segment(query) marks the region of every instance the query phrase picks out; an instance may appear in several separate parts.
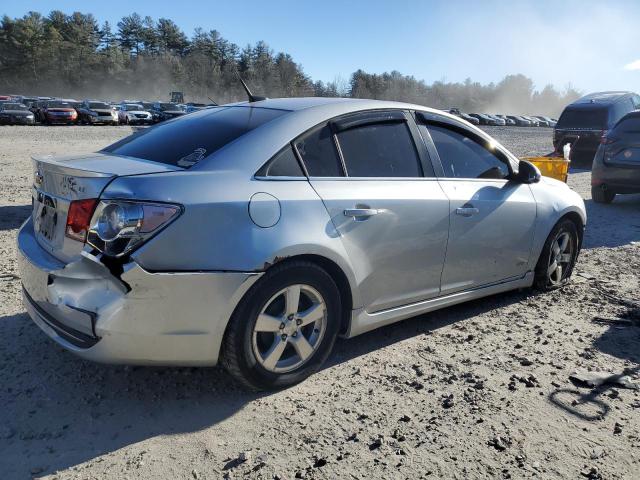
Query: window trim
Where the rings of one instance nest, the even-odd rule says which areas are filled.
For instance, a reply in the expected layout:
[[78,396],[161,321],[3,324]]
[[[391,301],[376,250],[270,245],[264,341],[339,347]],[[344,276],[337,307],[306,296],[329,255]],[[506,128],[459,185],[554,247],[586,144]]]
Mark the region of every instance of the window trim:
[[[289,142],[290,143],[299,162],[302,167],[303,171],[308,179],[315,178],[328,178],[337,179],[346,177],[346,170],[342,156],[341,151],[336,143],[335,134],[331,128],[330,124],[330,120],[325,120],[304,131]],[[318,177],[309,175],[307,168],[302,156],[296,146],[297,140],[303,136],[314,130],[323,128],[328,126],[330,129],[332,138],[337,155],[341,165],[342,176],[330,177]]]
[[[304,174],[304,177],[280,177],[260,176],[255,174],[261,169],[285,148],[284,146],[274,155],[266,161],[256,171],[253,176],[254,180],[269,181],[298,181],[302,180],[327,181],[404,181],[408,180],[415,181],[436,181],[443,175],[438,175],[439,158],[433,154],[429,147],[429,142],[423,138],[414,117],[414,111],[401,108],[397,109],[387,108],[385,109],[372,109],[346,113],[325,120],[307,129],[288,142],[292,149]],[[349,176],[344,161],[344,157],[336,133],[330,123],[343,117],[356,116],[360,114],[371,114],[375,112],[394,112],[398,112],[403,115],[404,119],[395,120],[391,123],[406,122],[418,159],[421,175],[417,177],[361,177]],[[340,161],[342,176],[313,176],[309,174],[304,161],[296,146],[296,140],[317,128],[322,128],[328,125],[332,131],[332,135],[337,154]],[[382,117],[380,122],[366,122],[366,124],[381,123],[390,123]]]
[[[460,122],[431,112],[415,111],[416,124],[425,126],[426,139],[421,129],[420,131],[432,157],[438,166],[436,175],[442,180],[464,181],[493,182],[505,183],[511,181],[517,174],[517,170],[514,158],[497,143],[495,151],[491,151],[488,147],[488,141],[484,137]],[[480,178],[454,177],[447,177],[438,151],[428,129],[430,125],[437,126],[451,130],[467,137],[492,154],[496,156],[507,165],[509,171],[509,175],[502,179]]]
[[336,134],[349,130],[366,126],[380,124],[388,124],[403,123],[408,121],[402,110],[371,110],[347,114],[334,118],[329,121],[332,131]]

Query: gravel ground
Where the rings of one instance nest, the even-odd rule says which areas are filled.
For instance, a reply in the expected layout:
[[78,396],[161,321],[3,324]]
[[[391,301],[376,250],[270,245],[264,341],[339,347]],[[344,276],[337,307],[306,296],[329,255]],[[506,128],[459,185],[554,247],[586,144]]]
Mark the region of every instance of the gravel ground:
[[[542,294],[529,291],[507,293],[417,317],[350,340],[340,340],[326,368],[301,385],[276,393],[257,395],[241,391],[220,368],[135,368],[99,365],[82,361],[53,344],[28,318],[21,305],[14,244],[18,226],[29,213],[30,154],[93,151],[131,132],[128,127],[2,127],[0,134],[0,420],[0,471],[3,479],[44,478],[73,479],[336,478],[637,478],[640,467],[640,392],[609,385],[595,389],[578,387],[568,380],[574,370],[621,372],[626,369],[635,381],[640,377],[640,309],[638,305],[640,258],[640,196],[618,197],[611,206],[595,205],[590,199],[588,171],[571,172],[569,184],[584,196],[590,219],[583,248],[572,283],[561,291]],[[489,132],[518,155],[547,154],[551,143],[550,129],[492,128]]]

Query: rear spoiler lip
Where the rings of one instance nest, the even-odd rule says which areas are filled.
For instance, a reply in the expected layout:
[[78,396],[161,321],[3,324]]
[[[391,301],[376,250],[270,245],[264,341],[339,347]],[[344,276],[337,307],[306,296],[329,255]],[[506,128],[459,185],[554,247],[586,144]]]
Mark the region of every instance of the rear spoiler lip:
[[[89,154],[70,156],[66,156],[40,155],[31,157],[35,170],[39,164],[46,165],[46,169],[52,172],[64,175],[80,177],[103,178],[110,178],[124,176],[182,171],[185,169],[176,166],[138,158],[99,152],[89,153]],[[88,161],[99,159],[102,157],[118,157],[124,160],[128,159],[141,167],[144,165],[151,167],[148,169],[144,168],[120,169],[115,168],[113,172],[108,167],[108,160],[105,158],[105,171],[100,171],[89,168],[81,168],[69,165],[68,161],[75,160],[81,161],[85,159]]]
[[57,160],[54,156],[48,155],[42,156],[31,156],[35,168],[40,164],[45,164],[48,170],[52,172],[67,175],[82,177],[107,178],[116,176],[116,174],[75,168],[67,165]]

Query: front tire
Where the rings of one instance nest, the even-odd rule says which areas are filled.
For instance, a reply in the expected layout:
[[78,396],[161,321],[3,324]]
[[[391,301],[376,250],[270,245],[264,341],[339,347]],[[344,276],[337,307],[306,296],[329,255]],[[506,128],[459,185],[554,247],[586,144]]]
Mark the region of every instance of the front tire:
[[535,288],[542,290],[553,290],[562,287],[568,283],[577,259],[580,246],[577,226],[573,221],[566,219],[559,221],[549,235],[546,241],[536,266],[534,284]]
[[607,204],[611,203],[614,199],[616,195],[613,191],[607,189],[603,189],[602,187],[593,186],[591,190],[592,198],[594,202],[598,203]]
[[231,317],[222,345],[222,363],[227,370],[239,383],[251,390],[269,390],[287,387],[303,381],[318,370],[328,357],[333,347],[340,327],[341,301],[338,288],[329,274],[314,263],[303,261],[291,261],[274,267],[252,286],[240,303]]

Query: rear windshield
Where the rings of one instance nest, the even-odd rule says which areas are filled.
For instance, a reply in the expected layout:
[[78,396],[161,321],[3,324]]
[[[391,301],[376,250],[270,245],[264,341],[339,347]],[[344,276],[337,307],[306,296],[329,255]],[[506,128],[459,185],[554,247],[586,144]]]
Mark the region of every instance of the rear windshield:
[[200,111],[141,131],[105,148],[104,152],[144,159],[166,164],[188,168],[244,134],[288,112],[287,111],[252,107],[220,107]]
[[614,136],[617,134],[640,134],[640,116],[635,115],[623,118],[614,128],[612,134]]
[[606,129],[607,123],[608,111],[606,107],[594,107],[590,108],[566,108],[563,112],[557,124],[557,128],[583,128]]

